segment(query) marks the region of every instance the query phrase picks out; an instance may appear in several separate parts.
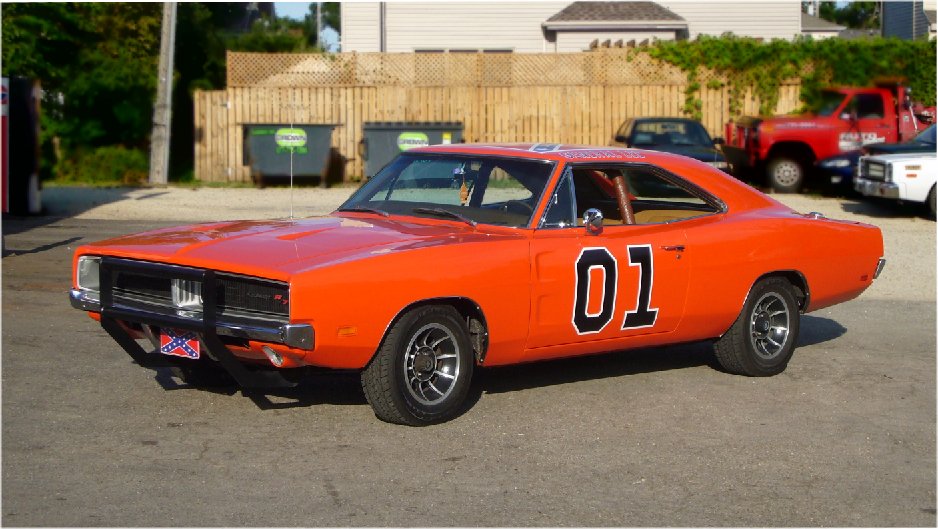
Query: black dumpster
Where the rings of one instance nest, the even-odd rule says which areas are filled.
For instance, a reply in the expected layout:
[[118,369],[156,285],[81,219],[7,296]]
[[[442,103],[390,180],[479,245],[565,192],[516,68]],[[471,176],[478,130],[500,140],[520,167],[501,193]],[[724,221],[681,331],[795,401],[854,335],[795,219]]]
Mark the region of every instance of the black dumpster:
[[291,153],[292,155],[292,174],[295,179],[318,178],[323,187],[328,185],[327,176],[329,169],[331,138],[335,124],[245,124],[243,129],[244,147],[243,163],[250,166],[255,184],[263,185],[274,180],[288,179],[291,174]]
[[459,143],[463,142],[463,122],[364,122],[363,127],[363,138],[359,145],[359,154],[365,162],[365,177],[371,177],[398,154],[411,148],[429,145]]

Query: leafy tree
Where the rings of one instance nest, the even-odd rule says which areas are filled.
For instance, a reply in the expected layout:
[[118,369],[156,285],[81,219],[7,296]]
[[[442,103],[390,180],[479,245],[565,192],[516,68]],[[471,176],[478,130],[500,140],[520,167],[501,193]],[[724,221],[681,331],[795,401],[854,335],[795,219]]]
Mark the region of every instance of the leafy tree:
[[5,5],[2,12],[2,55],[4,75],[15,75],[39,79],[43,88],[43,110],[41,114],[42,174],[47,178],[57,163],[83,155],[103,146],[116,145],[142,150],[147,144],[152,114],[152,103],[155,90],[155,75],[140,75],[156,71],[161,13],[161,4],[49,3],[25,3]]
[[[2,6],[2,56],[4,75],[16,75],[39,79],[44,90],[41,130],[44,143],[43,171],[47,176],[55,163],[60,174],[82,179],[88,172],[80,169],[99,162],[127,165],[125,170],[118,168],[111,173],[125,181],[139,179],[142,161],[146,159],[153,112],[162,19],[162,3],[15,3]],[[178,3],[177,8],[176,46],[174,59],[173,123],[171,154],[171,178],[191,173],[193,161],[193,92],[197,89],[219,89],[224,87],[226,50],[277,52],[310,52],[318,49],[314,23],[273,18],[273,3]],[[323,25],[338,27],[338,3],[326,3],[323,12]]]
[[879,1],[854,1],[846,2],[824,1],[819,3],[819,17],[826,20],[855,29],[878,29],[880,25],[880,16]]
[[[341,18],[340,3],[336,2],[325,2],[321,4],[322,11],[320,15],[323,28],[329,27],[339,33],[341,29]],[[305,16],[304,21],[309,39],[309,43],[323,48],[316,32],[317,25],[316,16],[316,4],[310,4],[309,9],[309,13]]]

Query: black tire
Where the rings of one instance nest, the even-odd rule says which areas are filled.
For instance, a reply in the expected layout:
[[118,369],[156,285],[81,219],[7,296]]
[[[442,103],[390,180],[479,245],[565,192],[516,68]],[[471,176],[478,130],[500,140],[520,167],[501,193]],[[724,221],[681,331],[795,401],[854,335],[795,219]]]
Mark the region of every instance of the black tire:
[[794,158],[787,156],[776,156],[769,160],[766,166],[766,176],[770,187],[777,192],[782,193],[796,193],[800,191],[804,183],[805,177],[805,169],[804,165]]
[[795,288],[786,279],[775,277],[759,281],[750,291],[741,313],[729,330],[714,343],[714,353],[721,366],[730,373],[748,376],[772,376],[784,371],[796,347],[800,325],[800,314]]
[[447,420],[459,412],[469,389],[474,366],[474,356],[465,323],[456,310],[448,306],[423,306],[408,312],[391,327],[372,361],[361,373],[361,382],[366,398],[378,418],[387,422],[415,426],[422,426]]
[[928,208],[929,217],[933,220],[936,219],[936,187],[934,184],[929,192],[926,203]]

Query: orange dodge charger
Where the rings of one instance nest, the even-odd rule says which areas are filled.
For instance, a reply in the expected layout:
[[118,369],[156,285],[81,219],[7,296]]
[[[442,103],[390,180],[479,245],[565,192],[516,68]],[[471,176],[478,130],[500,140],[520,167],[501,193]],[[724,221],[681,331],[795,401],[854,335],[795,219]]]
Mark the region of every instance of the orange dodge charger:
[[728,373],[765,377],[785,370],[797,342],[800,314],[852,299],[868,288],[884,267],[882,235],[877,227],[796,212],[706,164],[685,157],[650,151],[546,144],[437,145],[403,152],[329,216],[303,219],[209,223],[126,236],[79,247],[74,255],[71,305],[87,312],[143,367],[170,366],[191,383],[226,375],[245,389],[293,385],[309,368],[360,369],[362,388],[378,419],[419,426],[448,419],[461,411],[474,369],[692,341],[712,341],[716,358]]

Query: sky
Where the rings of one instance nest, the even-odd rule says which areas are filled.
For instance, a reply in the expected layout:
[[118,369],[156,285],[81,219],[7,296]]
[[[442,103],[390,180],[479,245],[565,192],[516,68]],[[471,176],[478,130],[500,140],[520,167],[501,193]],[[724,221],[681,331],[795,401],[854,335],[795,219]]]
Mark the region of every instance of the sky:
[[274,5],[277,16],[290,18],[300,20],[302,20],[306,14],[310,13],[310,2],[274,2]]
[[[303,20],[306,15],[310,13],[311,2],[274,2],[275,11],[277,16],[299,20]],[[328,51],[338,51],[338,42],[339,34],[330,28],[326,28],[323,32],[323,42]]]

